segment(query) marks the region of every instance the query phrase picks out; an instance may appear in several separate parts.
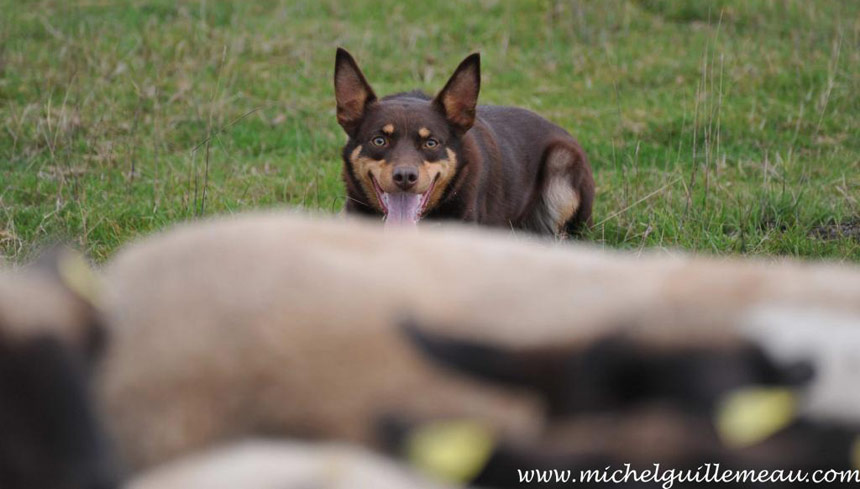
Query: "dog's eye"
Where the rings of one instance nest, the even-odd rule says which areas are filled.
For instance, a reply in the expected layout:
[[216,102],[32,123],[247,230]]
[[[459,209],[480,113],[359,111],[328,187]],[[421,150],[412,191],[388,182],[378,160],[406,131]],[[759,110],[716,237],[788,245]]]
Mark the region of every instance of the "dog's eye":
[[371,141],[373,145],[381,147],[386,145],[387,143],[387,139],[381,136],[376,136],[378,137],[374,137]]
[[436,139],[430,138],[424,142],[424,147],[428,149],[432,149],[436,148],[439,144],[439,143]]

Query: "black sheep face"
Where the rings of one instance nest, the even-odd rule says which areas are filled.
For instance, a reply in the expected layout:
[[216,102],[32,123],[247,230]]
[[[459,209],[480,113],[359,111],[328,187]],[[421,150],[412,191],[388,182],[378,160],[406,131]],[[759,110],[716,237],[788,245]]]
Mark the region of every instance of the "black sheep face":
[[0,453],[0,488],[9,489],[106,489],[111,487],[112,476],[105,442],[92,409],[87,382],[87,366],[81,357],[57,340],[49,337],[35,337],[22,342],[0,341]]
[[89,386],[89,378],[104,341],[104,333],[98,312],[89,300],[66,285],[61,273],[36,267],[19,273],[0,273],[0,489],[110,489],[118,486],[113,460],[94,408]]
[[544,396],[552,417],[561,417],[591,412],[629,409],[653,401],[667,402],[701,414],[710,414],[723,396],[739,388],[760,385],[783,386],[801,386],[813,377],[812,365],[803,361],[790,365],[776,364],[758,345],[742,343],[729,347],[700,345],[674,349],[654,348],[620,335],[611,335],[585,345],[551,345],[547,347],[515,350],[478,342],[466,341],[432,333],[415,325],[407,325],[405,331],[415,345],[431,359],[462,372],[490,381],[532,389]]
[[[515,476],[518,469],[597,469],[629,463],[642,470],[655,463],[681,470],[694,469],[708,462],[735,469],[803,469],[823,468],[849,469],[850,455],[858,439],[858,428],[796,418],[772,432],[763,432],[763,438],[736,446],[728,443],[715,423],[726,398],[750,388],[789,390],[803,387],[815,375],[810,362],[783,363],[769,357],[762,348],[752,343],[740,341],[723,344],[696,342],[668,345],[645,342],[618,332],[595,340],[571,345],[558,344],[517,349],[440,334],[414,323],[406,323],[404,330],[409,339],[428,359],[482,380],[532,390],[544,399],[549,410],[545,433],[537,440],[500,439],[484,467],[471,483],[484,487],[521,487]],[[422,420],[402,420],[390,415],[379,431],[384,445],[398,451]]]

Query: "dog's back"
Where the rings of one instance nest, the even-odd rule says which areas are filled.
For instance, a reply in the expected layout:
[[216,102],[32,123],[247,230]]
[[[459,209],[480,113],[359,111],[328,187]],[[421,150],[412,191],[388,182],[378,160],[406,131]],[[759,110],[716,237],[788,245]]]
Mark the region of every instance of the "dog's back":
[[477,201],[487,203],[483,210],[485,221],[499,225],[511,225],[541,234],[576,233],[589,223],[594,195],[594,186],[590,166],[580,145],[566,130],[531,111],[522,108],[501,106],[478,106],[476,125],[470,133],[479,154],[467,154],[468,161],[481,161],[486,166],[490,166],[485,175],[486,180],[479,186],[484,194],[478,196]]

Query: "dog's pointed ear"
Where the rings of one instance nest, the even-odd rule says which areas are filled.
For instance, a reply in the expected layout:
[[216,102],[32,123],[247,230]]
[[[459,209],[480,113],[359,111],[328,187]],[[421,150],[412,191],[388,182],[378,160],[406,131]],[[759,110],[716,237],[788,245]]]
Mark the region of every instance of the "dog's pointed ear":
[[566,390],[564,385],[567,380],[567,368],[572,353],[563,348],[533,348],[518,350],[465,340],[457,339],[431,332],[410,320],[403,323],[403,330],[412,343],[426,356],[436,362],[481,379],[508,385],[523,387],[536,390],[545,396],[551,403]]
[[337,110],[337,120],[349,136],[353,137],[365,114],[366,108],[376,100],[376,96],[354,59],[344,48],[337,48],[334,76],[334,82]]
[[480,53],[473,53],[462,61],[444,87],[435,98],[434,103],[450,123],[462,133],[466,132],[473,125],[476,115],[476,109],[480,86]]

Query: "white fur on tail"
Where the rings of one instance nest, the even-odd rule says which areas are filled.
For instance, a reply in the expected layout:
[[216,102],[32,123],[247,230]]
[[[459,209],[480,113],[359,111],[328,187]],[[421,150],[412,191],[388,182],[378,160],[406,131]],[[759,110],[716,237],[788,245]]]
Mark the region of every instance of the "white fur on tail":
[[559,148],[550,152],[545,163],[546,167],[546,183],[541,195],[540,200],[533,213],[527,220],[526,227],[538,233],[557,234],[563,232],[565,223],[571,219],[579,206],[579,195],[573,187],[570,176],[574,162],[573,156],[567,149]]

